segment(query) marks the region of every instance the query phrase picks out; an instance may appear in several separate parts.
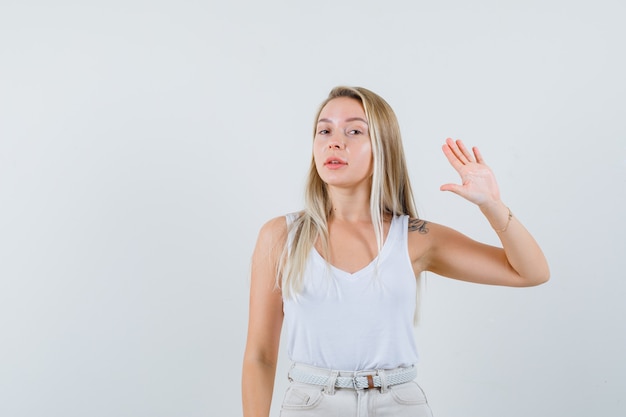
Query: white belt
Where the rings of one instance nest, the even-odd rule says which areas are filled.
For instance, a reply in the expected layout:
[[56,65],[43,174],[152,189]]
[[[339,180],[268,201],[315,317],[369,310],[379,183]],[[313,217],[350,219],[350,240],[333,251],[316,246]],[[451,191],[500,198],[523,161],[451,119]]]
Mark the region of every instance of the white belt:
[[[335,388],[363,389],[380,388],[383,386],[383,378],[379,375],[384,372],[384,383],[388,386],[396,385],[412,381],[417,377],[417,371],[414,365],[400,370],[394,371],[388,373],[384,371],[371,371],[368,375],[359,376],[359,372],[356,372],[354,376],[348,377],[337,376],[334,384]],[[300,369],[296,366],[289,371],[289,378],[296,382],[322,386],[328,386],[332,376],[318,375],[310,373],[305,370]]]

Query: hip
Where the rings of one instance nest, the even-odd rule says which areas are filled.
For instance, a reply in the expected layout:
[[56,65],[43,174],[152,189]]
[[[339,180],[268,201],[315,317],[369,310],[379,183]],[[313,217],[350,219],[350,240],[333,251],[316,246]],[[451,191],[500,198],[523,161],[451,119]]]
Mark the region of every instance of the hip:
[[387,370],[368,370],[353,372],[331,370],[295,363],[289,371],[290,384],[285,394],[281,409],[280,417],[315,417],[319,416],[390,417],[433,417],[425,393],[415,380],[417,373],[414,366]]

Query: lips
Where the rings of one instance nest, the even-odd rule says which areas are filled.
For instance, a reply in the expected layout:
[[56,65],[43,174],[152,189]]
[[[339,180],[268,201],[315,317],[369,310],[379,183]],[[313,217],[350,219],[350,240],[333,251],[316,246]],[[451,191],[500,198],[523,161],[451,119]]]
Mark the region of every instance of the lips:
[[334,156],[327,158],[324,163],[325,166],[332,167],[338,167],[342,166],[347,165],[347,161],[341,158]]

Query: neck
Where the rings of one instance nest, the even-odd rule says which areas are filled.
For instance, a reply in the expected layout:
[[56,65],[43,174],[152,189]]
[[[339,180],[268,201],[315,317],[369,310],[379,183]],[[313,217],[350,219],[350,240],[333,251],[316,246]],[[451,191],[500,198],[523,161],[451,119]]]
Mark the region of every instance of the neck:
[[331,217],[337,220],[352,222],[371,222],[370,199],[370,191],[364,188],[356,189],[346,189],[329,187],[328,190],[332,205]]

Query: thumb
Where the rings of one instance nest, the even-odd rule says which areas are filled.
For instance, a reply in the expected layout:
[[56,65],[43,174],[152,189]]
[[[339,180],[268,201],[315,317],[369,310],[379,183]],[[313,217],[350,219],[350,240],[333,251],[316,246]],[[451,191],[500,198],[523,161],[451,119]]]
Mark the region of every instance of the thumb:
[[445,184],[440,187],[440,191],[450,191],[454,193],[459,194],[459,193],[461,186],[457,184],[449,183],[447,184]]

